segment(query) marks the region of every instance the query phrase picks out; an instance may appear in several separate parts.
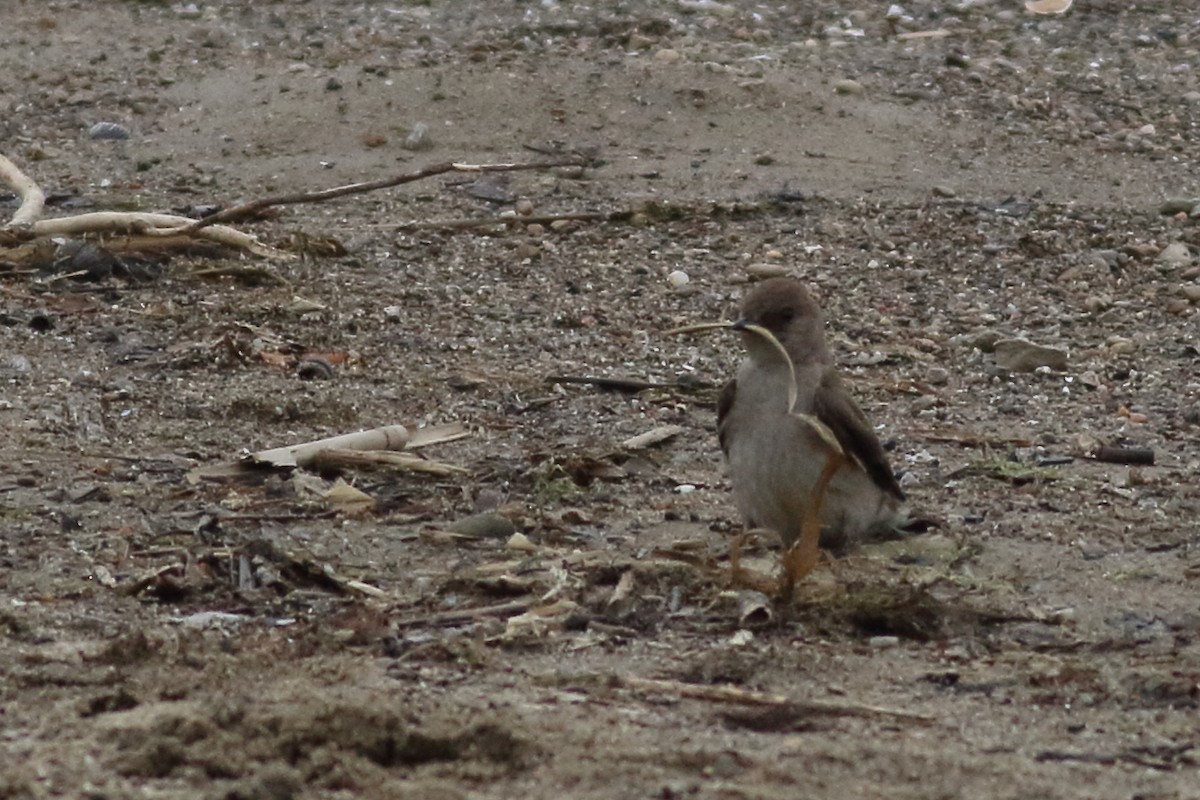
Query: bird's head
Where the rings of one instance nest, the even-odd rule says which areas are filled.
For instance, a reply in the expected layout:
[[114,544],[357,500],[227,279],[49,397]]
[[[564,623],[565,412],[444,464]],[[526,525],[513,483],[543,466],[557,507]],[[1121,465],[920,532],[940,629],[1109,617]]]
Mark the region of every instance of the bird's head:
[[775,348],[761,336],[747,329],[751,325],[757,325],[771,332],[786,349],[795,364],[827,361],[829,356],[824,339],[822,312],[816,302],[801,282],[788,278],[774,278],[758,284],[742,301],[740,318],[733,324],[734,330],[741,330],[743,341],[754,361],[766,362],[779,359],[779,355]]

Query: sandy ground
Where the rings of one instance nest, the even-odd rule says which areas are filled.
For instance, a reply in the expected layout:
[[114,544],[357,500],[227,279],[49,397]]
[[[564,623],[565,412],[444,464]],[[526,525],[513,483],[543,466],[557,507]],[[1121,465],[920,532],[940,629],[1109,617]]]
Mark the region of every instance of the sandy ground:
[[[49,216],[96,210],[199,210],[270,195],[398,175],[438,162],[528,162],[584,152],[589,166],[481,176],[457,172],[320,205],[294,205],[241,227],[293,257],[275,262],[226,252],[97,261],[0,259],[0,514],[0,798],[512,798],[1200,798],[1198,320],[1200,230],[1187,212],[1197,188],[1200,14],[1188,0],[1080,1],[1064,16],[1031,16],[1017,2],[911,2],[889,22],[887,2],[333,2],[6,2],[0,17],[0,148],[53,196]],[[674,326],[729,317],[752,279],[774,272],[802,277],[821,295],[838,364],[887,445],[915,511],[938,525],[909,539],[864,545],[818,566],[789,605],[745,613],[750,595],[730,578],[729,545],[740,528],[714,434],[716,392],[741,358],[733,336],[665,337]],[[252,450],[392,424],[462,424],[471,435],[420,452],[464,471],[432,476],[394,468],[194,476]],[[1010,370],[992,345],[1017,337],[1067,354],[1066,369]],[[742,562],[761,576],[776,574],[779,550],[764,536],[746,546]],[[1105,463],[1086,457],[1100,445],[1153,450],[1154,466]],[[625,378],[653,385],[619,391],[553,377]],[[339,476],[369,497],[360,506],[328,494]],[[662,425],[675,435],[645,449],[621,443]],[[89,139],[96,122],[123,125],[127,140]]]

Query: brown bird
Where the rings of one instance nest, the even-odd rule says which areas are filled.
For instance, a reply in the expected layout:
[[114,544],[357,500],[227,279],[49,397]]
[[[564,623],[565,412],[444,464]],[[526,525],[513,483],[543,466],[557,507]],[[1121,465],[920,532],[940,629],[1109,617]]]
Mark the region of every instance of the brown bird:
[[[830,431],[846,456],[825,489],[821,512],[821,545],[835,550],[869,535],[885,532],[901,521],[898,504],[905,499],[873,429],[834,370],[832,357],[825,341],[822,311],[804,286],[794,279],[776,278],[761,283],[745,297],[735,329],[740,330],[749,356],[719,396],[718,436],[730,468],[737,505],[748,527],[762,527],[776,531],[789,548],[800,536],[805,513],[813,501],[813,491],[830,459],[830,446],[824,442],[817,428],[792,412],[813,416]],[[791,359],[791,366],[771,340],[748,329],[758,325],[772,333]]]

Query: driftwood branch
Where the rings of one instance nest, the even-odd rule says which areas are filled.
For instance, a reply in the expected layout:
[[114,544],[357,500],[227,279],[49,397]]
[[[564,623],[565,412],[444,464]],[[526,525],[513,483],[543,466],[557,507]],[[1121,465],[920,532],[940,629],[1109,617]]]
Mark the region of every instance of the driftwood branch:
[[27,176],[7,157],[0,155],[0,180],[20,196],[20,205],[10,221],[2,227],[13,229],[25,228],[33,224],[41,215],[45,201],[45,194],[35,182]]
[[[190,218],[177,215],[139,212],[92,212],[69,217],[40,220],[32,224],[31,231],[34,237],[47,237],[57,235],[79,235],[91,233],[109,233],[136,236],[176,236],[182,226],[188,226],[193,222]],[[248,251],[260,256],[276,258],[291,256],[260,243],[255,237],[226,226],[211,226],[205,230],[189,235],[189,241],[200,239]]]

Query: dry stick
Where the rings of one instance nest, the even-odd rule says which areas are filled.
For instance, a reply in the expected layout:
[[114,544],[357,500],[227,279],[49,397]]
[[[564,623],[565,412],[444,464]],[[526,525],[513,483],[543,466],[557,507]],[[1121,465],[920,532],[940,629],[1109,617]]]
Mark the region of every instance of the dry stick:
[[35,182],[27,176],[7,157],[0,155],[0,180],[20,196],[21,202],[16,212],[4,228],[22,228],[30,226],[39,218],[44,207],[45,194]]
[[881,718],[929,724],[935,722],[936,718],[931,716],[865,704],[810,700],[795,700],[786,696],[748,690],[728,685],[691,684],[678,681],[627,677],[617,677],[617,685],[633,690],[674,695],[684,698],[749,706],[771,706],[782,707],[808,713],[869,718]]
[[491,606],[432,613],[398,620],[395,624],[397,628],[403,628],[419,626],[430,626],[453,625],[465,622],[470,622],[489,617],[504,617],[513,616],[527,612],[531,606],[532,599],[513,601]]
[[478,165],[450,162],[444,162],[428,166],[413,172],[374,181],[355,183],[323,190],[295,193],[259,199],[236,205],[206,216],[179,230],[170,231],[171,234],[192,234],[211,225],[258,212],[270,207],[293,204],[323,202],[332,199],[384,189],[450,172],[502,172],[541,169],[562,166],[579,166],[585,163],[580,157],[556,161],[517,163],[485,164]]
[[635,379],[604,377],[582,376],[552,375],[545,378],[546,383],[574,384],[591,385],[605,389],[636,392],[651,389],[657,389],[676,388],[676,384],[651,382]]
[[617,222],[626,221],[632,217],[632,210],[609,212],[576,212],[523,216],[495,216],[483,218],[468,218],[438,221],[415,221],[396,226],[399,231],[411,230],[444,229],[453,230],[503,225],[518,223],[525,225],[532,224],[548,224],[559,220]]
[[465,468],[441,462],[428,460],[409,453],[372,450],[365,451],[331,448],[326,448],[315,454],[312,464],[317,470],[390,466],[409,471],[435,475],[443,477],[470,473]]

